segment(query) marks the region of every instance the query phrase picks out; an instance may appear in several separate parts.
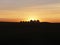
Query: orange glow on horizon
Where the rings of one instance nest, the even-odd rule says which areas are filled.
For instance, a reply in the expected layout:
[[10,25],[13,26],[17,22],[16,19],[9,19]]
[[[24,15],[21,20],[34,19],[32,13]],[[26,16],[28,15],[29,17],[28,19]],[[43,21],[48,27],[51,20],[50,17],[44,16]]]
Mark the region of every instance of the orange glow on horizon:
[[36,15],[34,15],[30,14],[32,15],[28,14],[30,15],[26,17],[22,20],[24,21],[28,21],[32,20],[32,21],[36,20],[43,21]]
[[36,20],[38,20],[37,17],[34,17],[31,16],[27,17],[28,18],[24,21]]

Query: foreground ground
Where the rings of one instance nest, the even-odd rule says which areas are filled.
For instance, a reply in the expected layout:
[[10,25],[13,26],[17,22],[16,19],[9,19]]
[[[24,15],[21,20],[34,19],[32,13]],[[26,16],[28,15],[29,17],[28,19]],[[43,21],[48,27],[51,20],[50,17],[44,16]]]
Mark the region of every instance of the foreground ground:
[[4,22],[6,23],[2,22],[0,24],[0,42],[1,40],[0,44],[2,45],[2,44],[6,45],[4,44],[13,45],[46,45],[44,44],[48,45],[52,45],[56,44],[56,45],[60,43],[60,23],[49,23],[43,22],[45,23],[41,23],[35,22],[37,23],[33,22],[28,23],[30,22],[26,23],[28,22],[22,23],[23,22],[17,23],[15,23],[11,22],[13,23],[9,22],[11,23]]

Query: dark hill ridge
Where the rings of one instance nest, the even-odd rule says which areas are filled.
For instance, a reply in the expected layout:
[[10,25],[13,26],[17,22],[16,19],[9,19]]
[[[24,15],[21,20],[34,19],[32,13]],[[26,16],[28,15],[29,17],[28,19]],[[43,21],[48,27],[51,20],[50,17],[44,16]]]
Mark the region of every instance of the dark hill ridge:
[[21,23],[15,22],[16,23],[12,22],[0,22],[0,35],[1,33],[0,40],[1,38],[0,42],[1,41],[0,43],[11,45],[26,45],[24,44],[29,45],[35,45],[33,44],[40,45],[46,45],[44,44],[49,45],[51,45],[58,44],[60,40],[60,23],[56,23],[42,22],[19,22]]

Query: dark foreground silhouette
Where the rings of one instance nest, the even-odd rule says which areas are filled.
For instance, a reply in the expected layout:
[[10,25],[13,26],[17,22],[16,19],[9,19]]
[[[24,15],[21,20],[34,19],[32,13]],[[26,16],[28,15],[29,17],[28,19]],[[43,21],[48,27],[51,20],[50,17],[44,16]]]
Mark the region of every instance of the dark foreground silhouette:
[[0,22],[0,42],[1,40],[0,44],[2,45],[2,44],[6,45],[4,44],[11,45],[56,45],[54,44],[58,45],[59,44],[60,45],[60,23],[54,23],[40,22],[42,23],[38,22],[23,22],[17,23],[9,22],[11,23],[7,22]]

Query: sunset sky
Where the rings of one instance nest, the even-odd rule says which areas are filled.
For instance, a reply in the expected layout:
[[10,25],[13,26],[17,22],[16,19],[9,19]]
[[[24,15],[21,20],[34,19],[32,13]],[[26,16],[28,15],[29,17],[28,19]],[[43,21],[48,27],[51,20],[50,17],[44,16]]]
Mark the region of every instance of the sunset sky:
[[46,22],[60,22],[60,0],[0,0],[0,21],[9,21],[7,22],[11,21],[9,22],[13,21],[12,22],[16,21],[14,22],[19,21],[17,22],[22,21],[28,21],[32,19],[33,20],[37,20],[37,19],[43,22],[45,21]]

